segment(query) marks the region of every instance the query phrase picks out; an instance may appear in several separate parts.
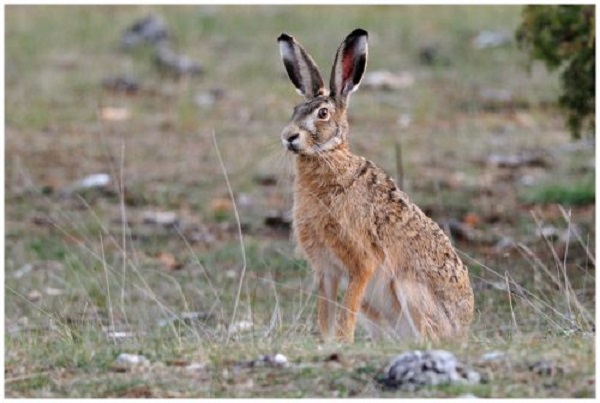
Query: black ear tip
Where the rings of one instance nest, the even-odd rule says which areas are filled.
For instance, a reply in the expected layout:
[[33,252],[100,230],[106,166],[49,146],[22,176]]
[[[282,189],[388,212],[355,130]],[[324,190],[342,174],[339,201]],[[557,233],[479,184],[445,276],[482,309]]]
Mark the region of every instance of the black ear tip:
[[366,30],[359,28],[357,28],[348,35],[348,37],[355,37],[364,36],[368,36],[368,32]]
[[286,33],[282,33],[278,38],[277,41],[290,41],[294,39]]

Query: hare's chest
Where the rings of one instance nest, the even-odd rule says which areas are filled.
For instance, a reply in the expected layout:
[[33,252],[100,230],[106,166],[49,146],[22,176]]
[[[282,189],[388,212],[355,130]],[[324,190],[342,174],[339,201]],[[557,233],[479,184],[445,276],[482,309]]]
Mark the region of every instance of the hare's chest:
[[298,216],[294,215],[294,222],[295,236],[300,247],[303,251],[311,266],[317,272],[324,269],[335,270],[340,278],[348,271],[339,255],[335,245],[340,242],[343,232],[339,224],[329,217],[320,215],[306,216]]
[[340,244],[351,245],[355,243],[357,236],[357,229],[355,228],[356,218],[349,214],[347,209],[343,208],[343,203],[328,203],[322,198],[317,201],[308,205],[304,203],[302,199],[296,201],[294,208],[294,227],[296,237],[300,245],[308,255],[324,249],[335,255],[334,246]]
[[330,207],[312,208],[303,208],[302,206],[296,205],[294,209],[294,227],[299,240],[302,245],[306,244],[310,240],[324,244],[328,239],[339,238],[345,231],[338,215]]

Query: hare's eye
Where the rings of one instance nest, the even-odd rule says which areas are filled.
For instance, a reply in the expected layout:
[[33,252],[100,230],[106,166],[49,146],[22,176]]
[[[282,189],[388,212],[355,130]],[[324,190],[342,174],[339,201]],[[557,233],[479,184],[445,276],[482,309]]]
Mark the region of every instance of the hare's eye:
[[329,112],[327,108],[320,108],[318,112],[318,118],[321,119],[325,119],[329,116]]

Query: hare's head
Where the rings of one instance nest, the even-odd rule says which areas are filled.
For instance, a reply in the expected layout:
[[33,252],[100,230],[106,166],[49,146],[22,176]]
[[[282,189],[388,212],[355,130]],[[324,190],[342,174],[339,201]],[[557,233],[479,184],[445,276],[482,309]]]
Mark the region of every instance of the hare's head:
[[356,29],[346,37],[337,51],[331,73],[329,90],[326,89],[318,68],[311,57],[294,38],[284,33],[278,39],[281,55],[289,77],[299,94],[305,97],[305,101],[295,107],[290,123],[284,129],[281,134],[284,147],[297,154],[310,155],[335,149],[342,146],[347,146],[348,123],[346,113],[350,94],[358,88],[366,67],[367,57],[367,32],[361,29]]

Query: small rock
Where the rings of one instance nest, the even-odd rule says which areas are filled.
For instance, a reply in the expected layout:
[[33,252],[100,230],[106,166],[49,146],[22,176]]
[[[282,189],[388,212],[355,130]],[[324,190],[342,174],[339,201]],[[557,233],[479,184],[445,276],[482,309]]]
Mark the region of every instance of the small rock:
[[199,229],[191,232],[188,236],[188,237],[191,242],[200,242],[208,244],[212,244],[217,241],[217,237],[207,229]]
[[497,253],[503,252],[515,246],[515,242],[512,238],[505,236],[504,236],[495,244],[494,249]]
[[130,49],[143,44],[155,44],[163,41],[168,38],[168,32],[165,24],[162,19],[156,16],[149,16],[137,21],[122,34],[121,41],[121,47],[124,49]]
[[233,333],[238,333],[251,330],[253,327],[253,322],[243,320],[238,322],[233,323],[230,327],[230,332]]
[[570,244],[576,241],[577,240],[577,236],[581,237],[581,231],[577,225],[572,223],[571,222],[570,228],[568,228],[561,232],[558,238],[559,242],[565,244],[569,243]]
[[365,88],[376,90],[397,90],[410,87],[414,84],[415,80],[414,76],[408,72],[392,73],[388,71],[376,71],[369,73],[367,73],[363,79],[362,86]]
[[29,292],[27,297],[29,301],[34,302],[38,302],[43,298],[43,294],[40,291],[36,290],[31,290],[33,291]]
[[28,317],[22,317],[15,321],[7,319],[5,326],[5,332],[9,334],[18,334],[22,332],[24,330],[30,327],[30,322]]
[[156,49],[155,56],[155,63],[158,69],[163,72],[169,74],[179,77],[186,75],[197,75],[203,72],[201,65],[187,56],[183,55],[178,55],[166,46],[161,46]]
[[16,271],[12,274],[14,278],[20,278],[32,272],[40,270],[44,270],[61,271],[64,267],[62,263],[51,260],[39,260],[34,262],[28,263],[22,266]]
[[203,312],[182,312],[180,316],[181,320],[182,320],[189,323],[194,321],[198,321],[205,320],[211,316],[210,314]]
[[532,175],[525,174],[520,177],[519,182],[522,185],[528,187],[534,186],[536,182],[536,178]]
[[386,387],[412,391],[422,387],[451,383],[474,384],[479,383],[481,379],[480,374],[475,371],[468,369],[456,359],[454,355],[448,351],[440,350],[421,351],[417,350],[404,353],[395,357],[385,369],[383,375],[376,380],[381,383]]
[[559,239],[560,233],[560,231],[555,227],[550,225],[546,225],[539,228],[538,228],[536,233],[540,237],[542,237],[553,241]]
[[200,93],[194,97],[194,103],[198,106],[202,108],[207,108],[212,106],[216,103],[223,98],[224,94],[223,90],[219,88],[215,88],[207,92]]
[[111,177],[107,174],[102,173],[98,174],[95,174],[88,176],[81,180],[78,184],[80,188],[89,188],[102,187],[107,186],[111,181]]
[[109,338],[116,339],[120,339],[131,338],[135,335],[134,334],[130,332],[125,332],[113,331],[111,332],[107,332],[106,335]]
[[289,363],[287,358],[285,355],[278,353],[273,356],[267,355],[261,355],[256,359],[248,361],[242,362],[236,365],[234,369],[236,371],[240,369],[247,368],[262,367],[266,366],[279,367],[286,367]]
[[529,365],[529,370],[534,373],[538,375],[545,376],[550,376],[554,375],[558,373],[562,373],[564,372],[563,368],[557,366],[550,360],[543,359],[533,363]]
[[239,193],[236,199],[238,206],[243,207],[249,207],[253,205],[254,204],[254,200],[252,196],[250,194],[246,193]]
[[197,106],[202,107],[209,107],[213,106],[216,102],[216,99],[212,94],[208,93],[203,93],[196,95],[194,98],[194,102]]
[[483,30],[476,35],[473,39],[473,46],[478,49],[497,47],[504,45],[510,42],[512,37],[509,32],[499,31]]
[[62,190],[61,193],[63,195],[67,195],[91,189],[96,189],[105,190],[110,185],[111,181],[110,175],[102,173],[90,175],[76,182]]
[[44,289],[46,295],[51,296],[59,296],[65,293],[64,292],[63,290],[62,290],[50,287],[46,287],[45,291]]
[[451,64],[450,60],[447,56],[442,54],[439,45],[426,45],[419,48],[418,54],[419,62],[423,65],[429,66],[433,66],[437,65],[440,66],[447,66]]
[[18,279],[24,276],[30,272],[34,270],[34,265],[31,263],[27,263],[21,267],[16,271],[13,273],[13,277]]
[[479,289],[490,290],[495,290],[503,292],[509,292],[512,294],[520,296],[525,296],[525,293],[522,287],[515,283],[511,281],[508,285],[505,281],[488,281],[479,283]]
[[479,92],[479,96],[483,102],[493,103],[504,104],[510,103],[513,99],[513,95],[511,91],[505,89],[485,88]]
[[191,363],[185,367],[186,370],[191,371],[199,371],[203,370],[207,368],[207,364],[205,363]]
[[129,94],[133,94],[138,92],[140,88],[139,82],[135,78],[126,76],[117,76],[115,77],[107,77],[102,80],[102,86],[106,89],[112,91],[119,92],[123,92]]
[[178,222],[178,218],[176,213],[171,211],[147,211],[142,213],[142,219],[144,223],[148,224],[152,224],[165,226],[176,225]]
[[183,312],[178,316],[174,315],[168,319],[161,319],[158,323],[160,327],[164,327],[178,322],[182,322],[187,325],[191,325],[195,322],[200,322],[205,321],[213,317],[210,313],[200,312]]
[[288,364],[288,360],[286,356],[282,354],[278,353],[272,359],[272,363],[273,361],[276,365],[283,366]]
[[120,353],[116,360],[117,365],[118,364],[124,364],[137,365],[144,364],[148,363],[148,359],[141,355],[136,355],[125,353]]
[[548,167],[549,165],[548,161],[542,156],[538,154],[516,154],[512,155],[494,154],[490,154],[486,160],[487,164],[507,168],[517,168],[521,166],[527,166]]
[[506,357],[506,354],[503,352],[497,351],[494,351],[483,354],[482,359],[484,361],[496,361],[502,359]]
[[406,113],[401,115],[400,115],[397,120],[397,124],[402,128],[406,129],[407,128],[411,125],[412,121],[412,118],[410,114]]

